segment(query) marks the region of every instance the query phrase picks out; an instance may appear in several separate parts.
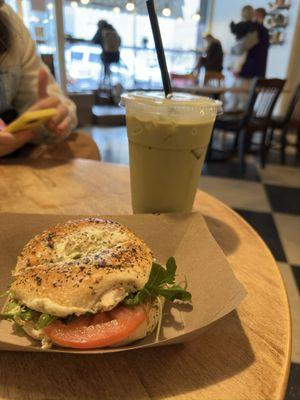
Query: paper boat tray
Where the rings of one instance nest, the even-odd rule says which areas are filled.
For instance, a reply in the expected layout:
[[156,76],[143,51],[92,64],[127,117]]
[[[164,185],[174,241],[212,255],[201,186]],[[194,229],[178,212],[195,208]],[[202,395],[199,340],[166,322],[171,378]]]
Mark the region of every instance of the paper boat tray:
[[[236,279],[226,258],[222,251],[211,234],[201,214],[197,213],[188,214],[128,215],[103,217],[117,221],[125,225],[148,244],[158,262],[164,264],[170,256],[174,256],[178,266],[178,274],[185,274],[188,282],[188,289],[192,294],[192,306],[184,304],[172,306],[166,305],[163,312],[162,328],[159,341],[155,343],[155,333],[150,336],[131,345],[118,348],[97,349],[85,351],[54,347],[48,350],[42,350],[38,341],[32,340],[12,323],[8,321],[0,321],[0,350],[27,351],[62,352],[82,354],[108,353],[184,342],[198,335],[202,329],[234,310],[245,296],[246,292],[241,283]],[[77,216],[12,214],[0,214],[0,271],[1,275],[0,286],[0,292],[5,291],[11,280],[10,273],[23,246],[35,235],[55,224],[73,219],[82,218]],[[1,297],[0,304],[1,310],[6,300]]]

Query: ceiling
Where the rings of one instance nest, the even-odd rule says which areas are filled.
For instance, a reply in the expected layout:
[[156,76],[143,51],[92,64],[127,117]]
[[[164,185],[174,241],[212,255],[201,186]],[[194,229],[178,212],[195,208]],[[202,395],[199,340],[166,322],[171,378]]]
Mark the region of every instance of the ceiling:
[[[182,17],[182,6],[185,0],[155,0],[155,2],[157,13],[161,15],[162,10],[167,7],[172,10],[171,18],[175,18]],[[120,7],[123,12],[128,12],[125,7],[128,0],[91,0],[87,6],[92,7],[99,7],[109,9],[116,7]],[[137,14],[147,14],[146,0],[131,0],[131,2],[135,3],[136,9]],[[80,3],[80,0],[77,1]]]

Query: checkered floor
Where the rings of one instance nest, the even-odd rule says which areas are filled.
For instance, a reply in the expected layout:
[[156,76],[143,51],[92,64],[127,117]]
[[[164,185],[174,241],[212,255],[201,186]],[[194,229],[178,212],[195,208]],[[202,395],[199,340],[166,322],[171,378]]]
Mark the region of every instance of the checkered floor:
[[[270,163],[263,171],[258,167],[254,158],[249,159],[246,174],[242,176],[237,163],[232,162],[228,163],[220,162],[210,163],[205,165],[199,188],[213,195],[237,211],[257,231],[267,244],[276,259],[286,285],[291,306],[293,328],[292,361],[290,380],[285,400],[295,400],[300,398],[300,258],[300,166],[295,164],[295,156],[289,155],[286,166],[278,166],[279,154],[270,154]],[[91,134],[101,150],[103,161],[128,164],[128,148],[125,128],[94,128],[90,129]]]

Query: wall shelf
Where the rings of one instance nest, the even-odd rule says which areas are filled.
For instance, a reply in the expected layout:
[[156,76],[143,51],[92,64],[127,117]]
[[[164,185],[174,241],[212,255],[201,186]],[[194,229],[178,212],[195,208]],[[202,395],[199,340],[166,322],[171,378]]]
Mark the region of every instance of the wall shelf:
[[269,7],[270,7],[267,13],[268,17],[267,22],[267,26],[269,30],[270,34],[270,45],[282,45],[285,41],[285,30],[288,25],[289,17],[289,10],[291,6],[291,3],[278,0],[274,4],[270,3]]

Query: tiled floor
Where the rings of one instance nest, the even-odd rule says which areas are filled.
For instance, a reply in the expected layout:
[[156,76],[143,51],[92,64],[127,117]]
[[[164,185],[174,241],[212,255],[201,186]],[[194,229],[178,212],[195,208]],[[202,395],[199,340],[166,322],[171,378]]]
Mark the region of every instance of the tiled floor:
[[[300,400],[300,259],[300,166],[295,166],[293,155],[287,157],[288,166],[278,166],[279,155],[274,153],[270,155],[270,162],[264,170],[259,169],[253,159],[249,163],[246,174],[242,176],[237,164],[233,162],[227,163],[210,163],[204,166],[203,172],[204,176],[200,180],[200,188],[215,196],[236,210],[242,217],[248,221],[266,242],[277,261],[286,285],[291,306],[293,329],[292,364],[289,384],[285,400]],[[89,131],[101,149],[103,161],[128,164],[128,147],[125,128],[121,127],[113,128],[104,128],[92,127]]]

